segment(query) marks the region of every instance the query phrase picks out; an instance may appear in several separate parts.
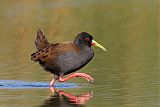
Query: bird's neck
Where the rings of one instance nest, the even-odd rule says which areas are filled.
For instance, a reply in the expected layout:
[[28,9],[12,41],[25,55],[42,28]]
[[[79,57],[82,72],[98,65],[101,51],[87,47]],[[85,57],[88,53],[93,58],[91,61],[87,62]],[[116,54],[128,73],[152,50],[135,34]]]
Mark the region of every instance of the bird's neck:
[[78,46],[81,45],[81,42],[77,39],[76,38],[73,42],[74,44]]

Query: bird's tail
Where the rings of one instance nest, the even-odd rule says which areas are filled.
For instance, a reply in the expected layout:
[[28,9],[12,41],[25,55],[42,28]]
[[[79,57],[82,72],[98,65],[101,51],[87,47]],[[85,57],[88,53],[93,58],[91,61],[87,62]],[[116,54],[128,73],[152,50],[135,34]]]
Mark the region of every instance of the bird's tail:
[[37,36],[35,42],[36,48],[36,52],[37,52],[43,49],[49,45],[49,43],[44,34],[42,30],[40,29],[38,29],[37,34]]
[[37,34],[37,36],[35,42],[36,48],[36,52],[31,54],[31,60],[36,61],[40,60],[39,59],[39,56],[40,52],[38,52],[42,50],[49,45],[49,43],[46,38],[42,30],[40,29],[38,29]]

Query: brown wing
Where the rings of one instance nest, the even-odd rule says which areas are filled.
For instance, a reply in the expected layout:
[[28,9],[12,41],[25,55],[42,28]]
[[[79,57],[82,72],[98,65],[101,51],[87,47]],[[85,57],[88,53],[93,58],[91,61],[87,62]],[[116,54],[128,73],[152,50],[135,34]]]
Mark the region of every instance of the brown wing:
[[53,63],[54,59],[60,54],[64,52],[71,51],[69,50],[79,51],[79,48],[75,46],[72,42],[68,43],[63,43],[51,44],[49,45],[45,48],[40,51],[37,52],[32,54],[31,56],[31,60],[36,61],[42,61],[48,63]]
[[46,38],[42,30],[40,28],[37,32],[37,37],[35,41],[36,49],[37,52],[43,49],[49,45],[49,43]]

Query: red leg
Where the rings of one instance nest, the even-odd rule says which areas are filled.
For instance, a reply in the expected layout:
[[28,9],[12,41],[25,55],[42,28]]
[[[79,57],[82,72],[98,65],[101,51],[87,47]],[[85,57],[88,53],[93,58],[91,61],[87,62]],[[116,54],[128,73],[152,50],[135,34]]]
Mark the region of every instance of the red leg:
[[55,84],[54,83],[58,78],[58,76],[56,75],[54,75],[54,79],[51,80],[49,84],[50,88],[51,87]]
[[55,79],[52,79],[49,84],[50,87],[52,87],[55,81]]
[[65,78],[60,77],[59,80],[59,82],[63,82],[68,80],[69,79],[76,77],[80,77],[85,79],[90,82],[93,82],[94,80],[90,75],[83,73],[74,73],[70,75]]

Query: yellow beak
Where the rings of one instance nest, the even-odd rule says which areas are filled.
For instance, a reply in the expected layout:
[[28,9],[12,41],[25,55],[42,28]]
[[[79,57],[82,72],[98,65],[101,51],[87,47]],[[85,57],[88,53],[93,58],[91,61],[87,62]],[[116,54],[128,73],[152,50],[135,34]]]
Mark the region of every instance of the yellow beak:
[[95,46],[96,46],[100,48],[105,51],[107,51],[107,49],[105,48],[97,42],[94,40],[92,40],[92,45]]

